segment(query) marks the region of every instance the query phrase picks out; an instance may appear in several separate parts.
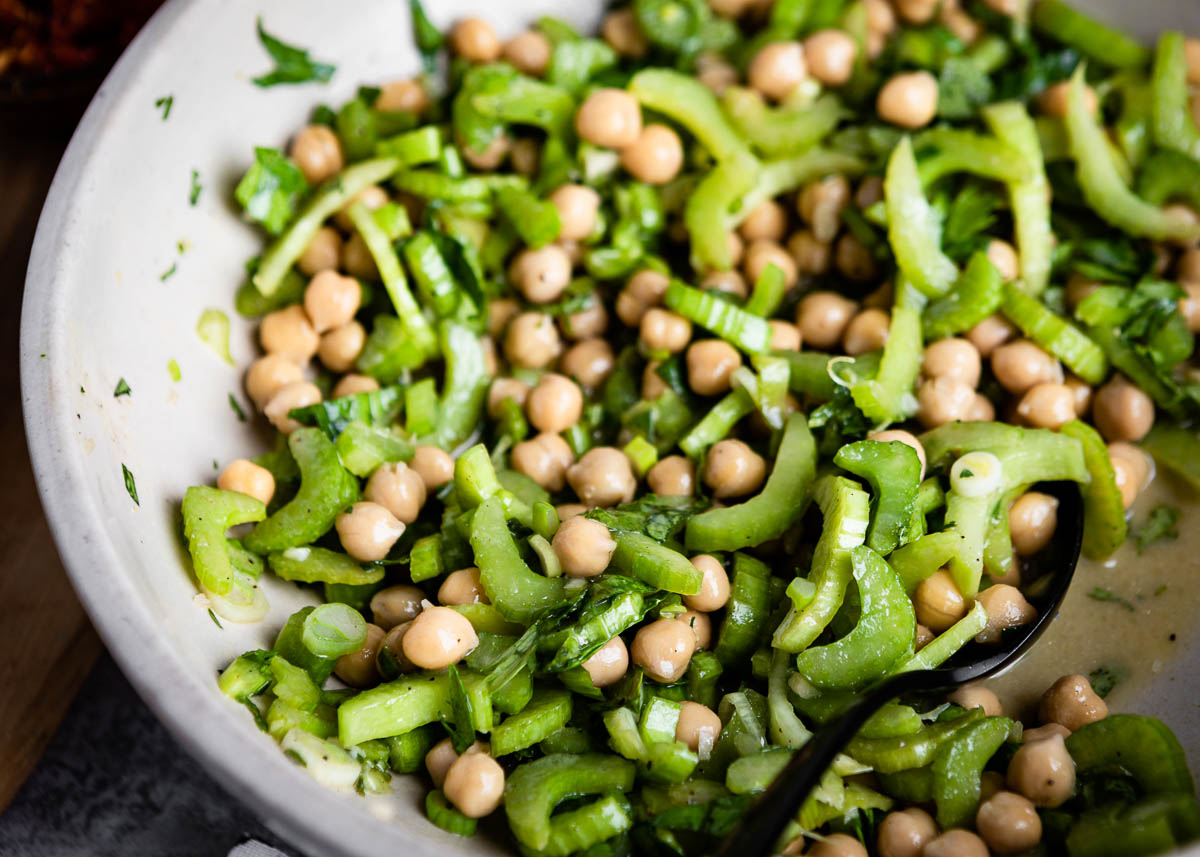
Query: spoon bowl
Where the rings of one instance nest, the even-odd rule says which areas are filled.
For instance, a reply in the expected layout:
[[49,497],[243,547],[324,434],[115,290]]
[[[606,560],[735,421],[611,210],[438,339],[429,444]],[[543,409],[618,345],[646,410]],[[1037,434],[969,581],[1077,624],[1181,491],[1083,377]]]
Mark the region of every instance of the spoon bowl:
[[924,695],[949,692],[962,685],[997,675],[1014,666],[1053,620],[1069,588],[1079,558],[1083,532],[1083,502],[1077,485],[1069,481],[1044,484],[1037,489],[1058,498],[1058,526],[1049,545],[1029,560],[1026,570],[1031,581],[1026,595],[1039,613],[1033,622],[1007,631],[998,646],[972,643],[960,650],[943,667],[906,672],[882,678],[862,691],[854,702],[812,735],[773,782],[747,810],[740,823],[717,848],[713,857],[757,857],[772,854],[779,836],[835,758],[875,712],[892,699],[909,694]]

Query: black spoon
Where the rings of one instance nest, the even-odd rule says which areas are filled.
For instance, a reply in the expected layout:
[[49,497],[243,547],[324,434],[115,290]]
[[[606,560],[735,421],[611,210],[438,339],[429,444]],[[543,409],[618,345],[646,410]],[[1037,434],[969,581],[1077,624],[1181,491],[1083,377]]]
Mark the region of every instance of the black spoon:
[[811,737],[773,782],[747,810],[739,824],[718,847],[712,857],[758,857],[772,854],[779,836],[837,755],[875,712],[887,702],[905,694],[946,693],[955,687],[1002,673],[1018,661],[1055,616],[1071,582],[1080,553],[1083,527],[1082,500],[1076,483],[1060,482],[1038,487],[1059,500],[1057,529],[1051,543],[1031,560],[1029,578],[1036,596],[1026,593],[1039,615],[1033,623],[1008,631],[999,647],[971,643],[938,669],[906,672],[882,680],[862,691],[861,698]]

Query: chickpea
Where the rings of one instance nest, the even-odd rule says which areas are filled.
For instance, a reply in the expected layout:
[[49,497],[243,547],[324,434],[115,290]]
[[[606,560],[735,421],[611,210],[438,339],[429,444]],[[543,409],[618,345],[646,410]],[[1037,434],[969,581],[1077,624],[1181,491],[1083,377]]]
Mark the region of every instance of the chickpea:
[[700,703],[685,700],[681,705],[680,715],[677,723],[675,736],[676,740],[685,744],[695,753],[703,743],[710,751],[722,729],[722,722],[716,713]]
[[505,378],[501,377],[493,380],[489,388],[487,404],[488,415],[494,419],[499,419],[502,415],[502,404],[506,399],[511,399],[524,410],[531,388],[523,381],[513,378]]
[[835,833],[826,836],[821,840],[815,843],[812,849],[808,852],[810,857],[869,857],[866,849],[858,839],[847,834],[841,833]]
[[488,22],[480,18],[469,17],[457,21],[450,31],[449,40],[451,50],[456,54],[473,63],[483,63],[492,62],[500,57],[502,48],[500,40]]
[[605,524],[580,516],[561,523],[553,538],[552,545],[566,576],[584,578],[597,576],[605,571],[617,546]]
[[366,331],[360,323],[353,320],[322,335],[319,342],[317,354],[324,366],[332,372],[346,372],[353,368],[358,357],[361,353],[366,341]]
[[994,853],[1005,854],[1021,852],[1034,847],[1040,842],[1042,834],[1042,824],[1035,806],[1027,798],[1009,791],[999,791],[980,805],[976,815],[976,829]]
[[637,142],[642,130],[642,121],[640,107],[636,99],[624,90],[609,88],[593,91],[578,109],[575,119],[575,127],[580,139],[598,146],[621,149]]
[[309,321],[304,309],[297,304],[268,313],[263,319],[260,325],[259,336],[262,347],[269,354],[277,354],[295,363],[302,365],[315,355],[319,346],[319,336]]
[[351,373],[344,376],[334,387],[330,397],[335,399],[360,393],[377,391],[380,387],[379,383],[373,378],[364,375]]
[[1175,275],[1181,282],[1200,282],[1200,249],[1188,249],[1181,253],[1175,267]]
[[936,633],[946,630],[965,615],[967,611],[966,601],[949,573],[942,569],[937,571],[918,586],[915,595],[915,604],[917,621]]
[[536,387],[529,393],[526,409],[531,424],[541,432],[556,433],[563,431],[575,424],[582,414],[583,400],[582,392],[575,382],[563,375],[555,373],[546,373],[540,379]]
[[737,18],[744,14],[752,4],[752,0],[708,0],[708,5],[715,14],[725,17],[732,18]]
[[416,586],[401,584],[388,587],[377,592],[371,597],[370,606],[374,623],[386,631],[415,619],[422,609],[422,601],[425,597],[424,593]]
[[499,337],[504,333],[510,321],[520,313],[520,304],[513,298],[494,298],[488,302],[488,312],[487,331],[490,336]]
[[922,368],[925,375],[929,377],[950,377],[964,382],[973,389],[978,387],[981,374],[981,359],[977,348],[967,340],[956,338],[947,338],[932,343],[925,348]]
[[699,395],[710,396],[728,391],[731,386],[731,378],[734,371],[742,365],[741,354],[733,347],[719,338],[694,342],[686,350],[686,359],[689,387]]
[[784,276],[785,287],[789,289],[795,285],[798,279],[798,270],[795,260],[783,247],[774,241],[756,240],[746,249],[742,265],[745,279],[752,284],[757,281],[770,263],[780,269]]
[[[441,789],[444,783],[446,775],[451,765],[458,759],[458,755],[453,748],[452,739],[448,737],[433,746],[426,755],[424,760],[426,768],[436,789]],[[471,752],[475,750],[474,745],[465,752]],[[479,745],[480,741],[474,744]]]
[[275,481],[271,471],[246,459],[235,459],[221,473],[217,481],[217,487],[222,490],[232,491],[247,495],[261,501],[264,505],[269,504],[275,493]]
[[424,87],[419,80],[414,78],[394,81],[387,83],[382,86],[374,104],[375,109],[384,112],[405,112],[419,115],[429,108],[430,102],[429,97]]
[[502,57],[520,71],[526,74],[536,77],[543,75],[550,63],[552,47],[546,36],[535,30],[526,30],[505,42],[502,49]]
[[510,458],[513,469],[533,479],[542,487],[553,493],[563,490],[567,470],[573,462],[573,454],[570,447],[562,437],[556,434],[543,434],[514,445]]
[[[1047,87],[1037,98],[1038,105],[1042,113],[1049,116],[1061,118],[1066,117],[1069,107],[1069,98],[1070,84],[1067,80]],[[1095,116],[1099,108],[1099,100],[1095,90],[1085,85],[1084,94],[1085,105],[1089,114]]]
[[717,290],[744,300],[748,295],[749,291],[745,278],[735,270],[727,271],[712,271],[704,275],[700,282],[700,289],[705,290]]
[[996,694],[990,690],[979,685],[963,685],[947,696],[947,701],[968,710],[982,708],[986,716],[1003,716],[1003,708]]
[[579,503],[566,503],[556,506],[556,511],[560,522],[564,522],[572,518],[586,513],[589,509],[586,505]]
[[[1172,203],[1162,207],[1162,213],[1180,225],[1194,230],[1200,226],[1200,212],[1188,205],[1181,203]],[[1169,241],[1172,245],[1182,248],[1196,248],[1200,240],[1194,237],[1182,237]]]
[[824,85],[834,87],[844,85],[852,74],[857,53],[857,44],[853,38],[843,31],[832,29],[824,29],[816,32],[807,37],[804,42],[804,53],[810,73]]
[[572,265],[569,254],[558,244],[550,244],[538,249],[525,249],[517,254],[508,270],[510,279],[528,300],[534,303],[549,303],[559,299],[570,281]]
[[639,328],[639,338],[651,351],[664,351],[673,354],[683,350],[691,340],[692,324],[688,319],[673,312],[657,307],[652,307],[643,315]]
[[867,439],[882,442],[899,442],[908,445],[916,452],[921,465],[920,478],[924,478],[927,461],[925,451],[920,441],[912,433],[895,428],[870,434]]
[[544,368],[558,358],[562,349],[561,339],[550,315],[538,312],[522,312],[511,321],[506,332],[504,342],[504,354],[511,363],[527,368]]
[[653,493],[660,496],[692,496],[695,486],[695,472],[693,463],[684,456],[673,455],[659,460],[646,474],[647,485]]
[[311,277],[322,271],[336,269],[341,255],[343,242],[339,233],[331,227],[323,226],[315,234],[299,259],[297,265],[301,272]]
[[1043,695],[1039,709],[1039,717],[1044,722],[1052,722],[1060,724],[1069,730],[1074,731],[1088,724],[1105,718],[1108,713],[1107,705],[1102,698],[1095,693],[1087,677],[1077,674],[1062,676]]
[[310,185],[317,185],[341,171],[344,165],[344,161],[340,143],[335,133],[329,128],[319,125],[312,125],[303,129],[293,138],[289,150],[289,155],[299,168]]
[[454,459],[443,450],[435,446],[419,446],[415,449],[413,458],[409,463],[409,468],[421,478],[427,494],[439,488],[452,480],[454,473]]
[[342,246],[341,267],[346,273],[355,277],[372,280],[378,279],[379,273],[375,262],[361,234],[356,231]]
[[1004,789],[1005,783],[1005,778],[1002,773],[995,771],[986,771],[982,773],[980,780],[980,792],[981,800],[985,801]]
[[742,263],[745,252],[745,245],[741,238],[736,231],[730,231],[726,233],[726,239],[730,262],[732,265],[736,266]]
[[817,291],[809,294],[800,301],[797,312],[796,323],[801,332],[802,340],[810,346],[819,349],[830,349],[840,341],[846,328],[856,309],[856,303],[836,293],[825,291]]
[[597,192],[586,186],[574,184],[565,184],[556,189],[549,197],[550,202],[554,205],[559,217],[560,225],[559,240],[581,241],[591,236],[596,227],[598,212],[601,200]]
[[707,613],[689,609],[675,618],[691,628],[696,638],[696,650],[702,650],[709,648],[712,636],[712,625],[710,617]]
[[501,131],[481,150],[467,144],[462,138],[456,136],[455,141],[462,158],[474,169],[484,171],[493,171],[499,168],[511,151],[512,141],[506,132]]
[[934,635],[932,631],[924,625],[917,623],[914,634],[914,651],[919,651],[934,639]]
[[1014,17],[1021,13],[1025,6],[1022,0],[983,0],[983,5],[995,12],[999,14]]
[[585,661],[581,665],[588,673],[594,687],[601,688],[614,684],[625,676],[629,662],[629,653],[625,643],[620,636],[614,636]]
[[1153,400],[1139,388],[1118,374],[1096,392],[1093,407],[1093,419],[1097,428],[1107,441],[1139,441],[1145,437],[1154,423],[1155,407]]
[[1010,341],[1016,332],[1015,328],[1000,315],[992,315],[975,325],[966,335],[966,339],[974,345],[983,358],[989,358],[997,348]]
[[864,210],[879,202],[884,200],[884,185],[882,176],[866,176],[860,183],[854,195],[854,202],[857,207]]
[[807,78],[807,70],[804,49],[801,43],[793,41],[770,43],[761,48],[753,57],[747,70],[747,76],[750,86],[767,98],[778,101],[784,98]]
[[664,124],[650,124],[643,127],[635,142],[622,149],[620,157],[622,166],[637,180],[654,185],[662,185],[674,179],[682,167],[684,156],[682,142],[674,130]]
[[879,36],[886,36],[891,34],[896,28],[897,23],[892,5],[886,0],[866,0],[865,5],[866,9],[867,27],[869,33]]
[[625,291],[647,308],[657,306],[661,304],[670,283],[669,277],[661,272],[647,268],[638,271],[630,277],[626,284]]
[[936,116],[938,107],[938,86],[936,78],[926,71],[896,74],[880,89],[876,106],[880,118],[892,124],[914,130],[928,125]]
[[723,94],[728,87],[737,84],[739,77],[737,69],[719,54],[709,52],[699,55],[696,60],[695,67],[695,73],[698,80],[707,88],[718,96]]
[[384,507],[401,522],[407,525],[416,520],[426,500],[427,493],[424,481],[418,473],[410,468],[403,461],[382,464],[374,471],[367,483],[364,495],[367,499]]
[[526,137],[522,137],[513,141],[509,156],[513,171],[520,175],[527,177],[533,177],[538,172],[540,164],[540,149],[539,144],[536,140]]
[[715,498],[721,499],[746,495],[755,491],[762,485],[766,474],[766,466],[763,458],[742,441],[737,439],[724,439],[713,445],[705,458],[703,477]]
[[1187,323],[1189,331],[1194,333],[1200,330],[1200,282],[1184,281],[1178,284],[1184,290],[1185,295],[1179,299],[1178,304],[1179,311]]
[[1195,86],[1200,86],[1200,39],[1193,37],[1187,37],[1184,42],[1186,63],[1187,65],[1187,80],[1190,85]]
[[881,857],[921,857],[924,846],[938,835],[937,826],[932,817],[922,809],[914,807],[908,809],[890,812],[880,825],[877,837],[877,849]]
[[567,315],[563,320],[563,331],[568,338],[579,340],[594,338],[603,336],[607,328],[608,320],[608,315],[603,302],[593,296],[583,309]]
[[835,263],[838,271],[851,280],[858,282],[867,282],[875,279],[878,275],[878,266],[874,257],[869,250],[853,233],[847,232],[838,239],[834,249]]
[[353,558],[362,562],[370,562],[382,560],[404,531],[406,527],[388,509],[374,502],[364,501],[353,504],[350,509],[339,514],[335,522],[335,527],[342,545]]
[[367,636],[363,646],[354,652],[338,657],[334,667],[334,673],[338,678],[351,687],[360,688],[370,687],[378,683],[379,677],[376,667],[376,660],[378,651],[384,640],[385,632],[378,625],[367,623]]
[[843,347],[847,355],[855,356],[883,348],[888,338],[890,330],[890,316],[885,310],[872,308],[863,310],[850,321],[843,335]]
[[641,30],[632,9],[626,8],[612,12],[605,17],[601,27],[601,34],[605,42],[622,57],[642,57],[649,51],[649,44]]
[[1125,510],[1131,508],[1141,490],[1147,485],[1151,477],[1150,464],[1147,455],[1135,446],[1124,442],[1115,442],[1108,445],[1109,456],[1114,470],[1116,483],[1121,493]]
[[799,215],[811,228],[815,239],[824,244],[831,243],[840,229],[842,212],[850,200],[851,192],[849,184],[845,177],[840,175],[833,175],[807,185],[798,196],[797,207]]
[[649,361],[643,371],[642,388],[642,398],[652,402],[668,389],[666,381],[658,374],[657,370],[661,365],[661,361]]
[[1092,388],[1088,383],[1073,375],[1067,375],[1063,383],[1071,390],[1074,400],[1076,416],[1082,418],[1087,414],[1090,408],[1093,394]]
[[800,350],[802,343],[802,337],[799,328],[789,322],[773,319],[768,321],[770,329],[770,347],[775,350],[787,350],[796,351]]
[[710,612],[724,607],[730,596],[730,582],[725,569],[717,558],[708,554],[701,554],[691,558],[690,563],[702,573],[701,589],[696,595],[683,595],[683,602],[687,607],[700,612]]
[[632,501],[636,487],[636,480],[629,461],[622,451],[613,447],[600,446],[590,449],[573,465],[567,469],[566,480],[582,502],[594,506],[609,506]]
[[995,410],[994,406],[988,398],[982,394],[976,393],[973,398],[966,415],[963,421],[982,421],[987,422],[994,421],[995,417]]
[[1007,770],[1006,781],[1009,788],[1023,795],[1038,807],[1052,808],[1061,805],[1073,794],[1075,782],[1075,766],[1061,735],[1055,734],[1041,740],[1023,743],[1013,756]]
[[976,834],[963,829],[953,829],[943,833],[928,843],[922,853],[922,857],[989,857],[989,853],[986,845],[982,839]]
[[1070,729],[1058,723],[1050,722],[1036,728],[1024,728],[1021,738],[1023,743],[1030,743],[1052,737],[1056,735],[1061,736],[1064,740],[1072,734]]
[[611,347],[605,339],[595,338],[580,341],[569,349],[564,355],[561,361],[561,369],[585,388],[591,390],[599,388],[611,373],[615,365],[615,358]]
[[1065,295],[1068,306],[1074,309],[1090,295],[1102,286],[1100,282],[1083,277],[1074,272],[1068,279]]
[[1019,340],[996,347],[991,356],[992,370],[1000,384],[1007,390],[1016,395],[1022,395],[1038,384],[1043,383],[1061,383],[1064,377],[1061,366],[1055,358],[1028,340]]
[[786,211],[783,206],[774,200],[768,199],[760,203],[748,213],[737,229],[744,241],[753,242],[757,240],[782,241],[786,233],[787,221]]
[[1019,556],[1030,556],[1039,552],[1048,544],[1056,529],[1057,523],[1057,512],[1059,501],[1055,497],[1031,490],[1024,494],[1013,503],[1008,514],[1010,530],[1014,547]]
[[403,651],[403,639],[412,624],[411,620],[397,625],[388,630],[382,640],[375,659],[375,670],[379,677],[385,681],[391,681],[404,674],[416,672],[417,668],[407,657]]
[[1028,424],[1035,427],[1057,429],[1075,418],[1075,393],[1063,383],[1039,383],[1027,391],[1016,406],[1016,414]]
[[495,812],[503,800],[505,777],[504,769],[489,755],[483,752],[468,752],[458,757],[451,765],[446,774],[443,790],[448,801],[469,818],[481,818]]
[[950,422],[967,420],[971,418],[972,409],[976,402],[976,394],[973,388],[964,382],[953,377],[941,377],[927,380],[918,388],[918,409],[917,418],[925,428],[934,428]]
[[482,584],[479,569],[474,566],[454,571],[447,575],[438,589],[437,597],[440,604],[450,606],[472,604],[488,604],[490,601]]
[[320,403],[322,399],[320,389],[310,382],[299,381],[288,384],[277,391],[263,409],[263,413],[280,432],[289,434],[302,426],[292,419],[289,415],[292,410]]
[[992,239],[986,249],[987,257],[999,272],[1005,281],[1015,280],[1019,275],[1020,271],[1018,254],[1014,246],[1008,242],[998,239]]
[[655,681],[668,684],[677,681],[685,672],[695,649],[696,638],[691,628],[675,619],[662,618],[642,627],[635,636],[631,651],[632,662],[642,668],[646,675]]
[[403,639],[403,653],[414,665],[422,669],[439,670],[459,661],[478,645],[478,638],[474,629],[466,618],[449,607],[435,606],[425,609],[416,616]]
[[830,269],[832,262],[832,248],[827,244],[819,242],[810,231],[803,230],[792,234],[787,243],[787,249],[793,258],[800,273],[815,275],[826,273]]

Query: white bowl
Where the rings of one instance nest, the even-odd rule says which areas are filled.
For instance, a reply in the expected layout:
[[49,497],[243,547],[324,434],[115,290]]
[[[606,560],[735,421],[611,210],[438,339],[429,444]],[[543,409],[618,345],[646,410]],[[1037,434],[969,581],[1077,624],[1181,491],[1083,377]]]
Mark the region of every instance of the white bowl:
[[[216,628],[195,596],[178,534],[177,507],[185,486],[212,481],[215,465],[263,446],[253,427],[238,420],[227,401],[231,392],[246,406],[238,369],[224,364],[198,341],[194,325],[205,307],[224,308],[233,320],[233,355],[242,366],[254,355],[250,326],[232,312],[232,294],[243,278],[243,262],[262,248],[258,233],[240,220],[229,199],[255,145],[281,146],[317,103],[341,103],[362,83],[399,78],[418,70],[405,3],[391,0],[330,3],[319,0],[172,0],[145,26],[90,105],[61,164],[42,214],[28,272],[21,340],[23,399],[28,438],[44,507],[72,582],[111,651],[146,702],[222,785],[249,805],[280,835],[313,854],[386,854],[402,842],[412,855],[497,851],[497,846],[446,835],[425,821],[416,782],[384,813],[357,797],[331,793],[312,781],[215,686],[216,672],[241,650],[269,645],[275,629],[303,600],[292,585],[266,581],[272,612],[261,625]],[[249,80],[271,66],[254,33],[258,13],[270,31],[339,67],[331,84],[258,89]],[[601,3],[511,0],[505,5],[446,0],[426,4],[439,25],[469,12],[485,15],[506,35],[540,14],[565,14],[582,28],[596,25]],[[1145,38],[1168,26],[1200,32],[1200,7],[1192,0],[1146,0],[1135,5],[1113,0],[1087,2]],[[1194,719],[1195,693],[1185,665],[1199,661],[1194,648],[1158,676],[1138,709],[1166,715],[1177,728]],[[1200,733],[1193,724],[1180,735],[1199,759]],[[122,464],[135,476],[140,506],[126,494]],[[187,203],[192,169],[204,187],[195,206]],[[163,121],[156,99],[174,96],[169,119]],[[133,395],[113,398],[119,378],[126,378]],[[168,374],[168,360],[177,360],[183,378],[175,383]]]

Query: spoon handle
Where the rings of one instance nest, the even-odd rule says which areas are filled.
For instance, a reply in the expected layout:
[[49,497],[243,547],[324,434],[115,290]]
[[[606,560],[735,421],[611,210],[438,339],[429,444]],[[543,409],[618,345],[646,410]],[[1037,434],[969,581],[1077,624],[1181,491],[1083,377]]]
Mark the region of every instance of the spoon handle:
[[934,671],[915,671],[890,677],[867,689],[861,699],[818,731],[798,750],[775,780],[745,812],[739,824],[720,844],[712,857],[765,857],[774,853],[778,838],[835,758],[876,711],[893,698],[910,691],[926,691],[946,683],[944,674]]

